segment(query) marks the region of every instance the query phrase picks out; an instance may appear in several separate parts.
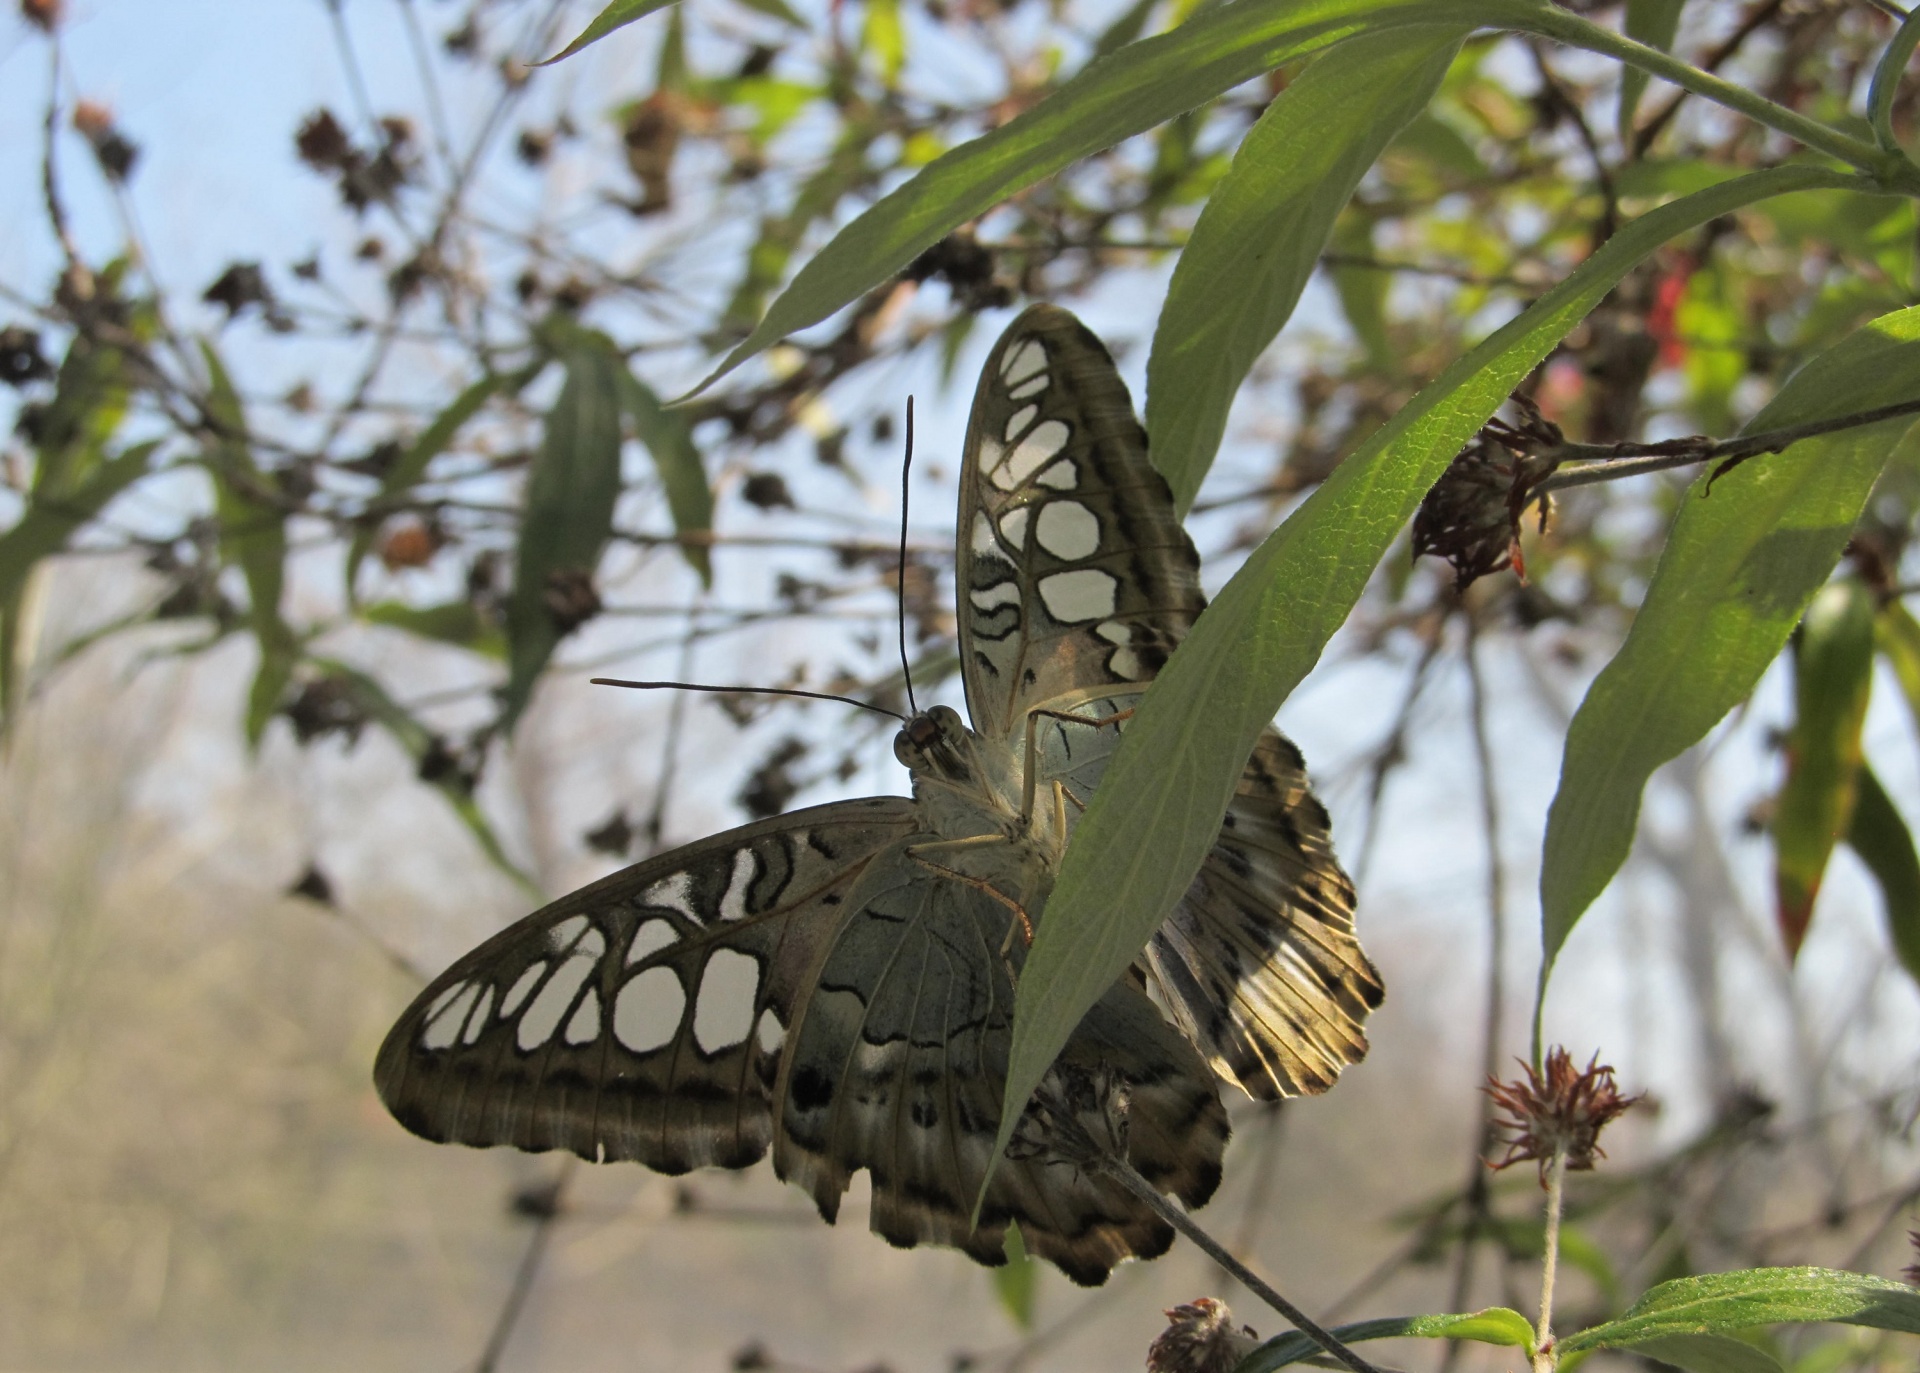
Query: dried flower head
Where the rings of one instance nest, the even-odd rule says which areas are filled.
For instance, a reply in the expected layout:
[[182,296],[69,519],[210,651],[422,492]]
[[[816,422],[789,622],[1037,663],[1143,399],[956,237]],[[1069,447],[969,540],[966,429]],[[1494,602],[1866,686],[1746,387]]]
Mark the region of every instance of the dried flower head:
[[1502,1114],[1493,1123],[1508,1151],[1498,1162],[1488,1160],[1490,1167],[1504,1168],[1526,1160],[1539,1160],[1543,1186],[1551,1160],[1563,1150],[1568,1170],[1592,1170],[1595,1158],[1605,1156],[1596,1143],[1601,1130],[1640,1099],[1619,1094],[1611,1065],[1598,1065],[1596,1053],[1585,1069],[1576,1069],[1569,1053],[1557,1045],[1547,1053],[1544,1074],[1523,1063],[1525,1078],[1503,1083],[1492,1078],[1484,1089]]
[[1149,1373],[1230,1373],[1260,1342],[1252,1327],[1235,1325],[1229,1307],[1219,1299],[1204,1297],[1165,1311],[1170,1326],[1151,1343],[1146,1362]]
[[[1456,591],[1464,591],[1474,580],[1512,565],[1523,583],[1526,573],[1519,540],[1519,524],[1539,484],[1555,469],[1554,459],[1544,455],[1563,443],[1563,433],[1522,396],[1513,398],[1521,419],[1512,426],[1497,419],[1488,422],[1456,458],[1423,500],[1413,523],[1412,546],[1415,557],[1429,554],[1443,558],[1454,567]],[[1544,496],[1539,510],[1542,528],[1549,508]]]

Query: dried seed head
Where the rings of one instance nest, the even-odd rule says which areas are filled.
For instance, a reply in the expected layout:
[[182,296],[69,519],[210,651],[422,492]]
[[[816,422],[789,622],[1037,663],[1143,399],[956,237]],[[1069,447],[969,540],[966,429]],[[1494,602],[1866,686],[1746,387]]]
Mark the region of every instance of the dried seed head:
[[1260,1342],[1252,1327],[1235,1325],[1229,1307],[1219,1299],[1204,1297],[1165,1311],[1170,1326],[1153,1341],[1146,1358],[1148,1373],[1230,1373]]
[[1523,1063],[1526,1078],[1503,1082],[1491,1078],[1485,1089],[1500,1113],[1493,1123],[1508,1153],[1488,1166],[1500,1169],[1530,1159],[1539,1161],[1543,1186],[1554,1154],[1564,1151],[1568,1170],[1592,1170],[1595,1158],[1605,1156],[1596,1143],[1602,1129],[1641,1098],[1620,1096],[1611,1065],[1598,1065],[1596,1053],[1585,1069],[1576,1069],[1569,1053],[1557,1045],[1547,1053],[1544,1074]]
[[[1412,546],[1415,557],[1432,553],[1453,565],[1457,592],[1486,575],[1512,566],[1524,583],[1525,573],[1519,540],[1519,523],[1538,486],[1557,466],[1550,453],[1564,441],[1561,431],[1521,396],[1513,398],[1522,415],[1517,425],[1491,420],[1460,453],[1423,500],[1413,523]],[[1541,518],[1544,525],[1548,505],[1542,497]]]

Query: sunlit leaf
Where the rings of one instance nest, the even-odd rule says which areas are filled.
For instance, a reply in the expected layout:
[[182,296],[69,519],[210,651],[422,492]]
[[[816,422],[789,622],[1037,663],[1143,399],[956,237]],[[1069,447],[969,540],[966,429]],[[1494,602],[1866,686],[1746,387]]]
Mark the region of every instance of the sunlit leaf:
[[1593,1349],[1637,1346],[1652,1339],[1675,1335],[1722,1333],[1777,1323],[1841,1322],[1920,1334],[1920,1294],[1905,1285],[1872,1275],[1813,1267],[1751,1269],[1681,1278],[1653,1288],[1618,1319],[1570,1335],[1557,1342],[1561,1354]]
[[[1684,500],[1651,584],[1623,647],[1593,683],[1568,732],[1558,793],[1549,816],[1540,886],[1547,970],[1577,921],[1625,860],[1635,830],[1642,791],[1652,771],[1698,740],[1751,691],[1836,563],[1870,489],[1910,421],[1898,420],[1804,440],[1784,453],[1758,457],[1720,478],[1706,495],[1704,475]],[[1810,361],[1747,426],[1756,432],[1907,399],[1920,391],[1920,309],[1886,316]]]
[[222,560],[241,569],[248,588],[248,619],[258,644],[260,659],[246,709],[245,731],[249,746],[257,746],[290,681],[298,658],[299,640],[280,612],[287,554],[286,511],[273,478],[258,467],[253,457],[241,404],[227,371],[210,345],[202,344],[202,353],[211,379],[206,413],[217,429],[202,455],[214,483]]
[[861,47],[873,60],[886,86],[891,87],[896,84],[906,58],[906,37],[901,12],[900,0],[867,0],[865,21],[862,29]]
[[1890,941],[1908,974],[1920,983],[1920,862],[1909,826],[1869,766],[1862,765],[1858,771],[1853,810],[1846,838],[1849,845],[1868,868],[1880,888]]
[[672,4],[675,0],[614,0],[570,43],[559,52],[532,65],[542,66],[557,62],[572,55],[620,28]]
[[1167,478],[1182,512],[1190,504],[1218,449],[1233,398],[1251,367],[1291,314],[1339,215],[1359,181],[1395,134],[1426,107],[1466,33],[1460,27],[1418,26],[1352,39],[1317,59],[1271,103],[1242,142],[1228,174],[1205,206],[1175,269],[1149,357],[1146,417],[1154,463]]
[[1814,597],[1803,620],[1794,653],[1796,717],[1785,741],[1787,775],[1776,805],[1773,825],[1777,919],[1790,961],[1804,938],[1832,849],[1850,827],[1862,754],[1861,737],[1871,688],[1875,611],[1871,592],[1858,581],[1847,579],[1828,584]]
[[1854,180],[1808,166],[1762,171],[1659,208],[1626,225],[1562,282],[1437,377],[1355,452],[1251,555],[1196,625],[1143,698],[1068,849],[1019,983],[1002,1125],[1003,1139],[1081,1016],[1121,975],[1187,888],[1218,835],[1221,819],[1259,732],[1314,663],[1434,480],[1524,376],[1639,262],[1677,234],[1771,194],[1813,185],[1853,186]]
[[[1518,1311],[1498,1307],[1467,1314],[1387,1318],[1358,1322],[1334,1328],[1331,1333],[1348,1345],[1380,1339],[1409,1337],[1472,1341],[1525,1350],[1531,1355],[1533,1332],[1531,1324]],[[1234,1373],[1265,1373],[1324,1354],[1320,1346],[1302,1332],[1293,1331],[1268,1341],[1241,1361]]]
[[[1626,35],[1650,46],[1665,51],[1670,49],[1677,31],[1685,0],[1627,0],[1623,29]],[[1638,67],[1623,64],[1617,116],[1618,133],[1622,144],[1630,149],[1633,145],[1636,112],[1648,80],[1647,73]]]
[[531,465],[516,561],[515,581],[506,612],[510,668],[502,719],[509,729],[530,700],[534,686],[563,634],[551,601],[567,578],[591,580],[610,536],[615,503],[620,489],[620,418],[625,369],[617,355],[604,348],[576,342],[563,348],[567,379],[548,417],[542,444]]
[[1194,17],[1170,32],[1124,45],[1089,65],[1045,99],[999,128],[950,151],[847,225],[805,265],[748,336],[705,381],[702,388],[781,338],[826,317],[898,272],[928,246],[1030,184],[1106,147],[1172,119],[1250,78],[1368,31],[1414,24],[1521,25],[1546,13],[1545,7],[1522,0],[1239,0]]

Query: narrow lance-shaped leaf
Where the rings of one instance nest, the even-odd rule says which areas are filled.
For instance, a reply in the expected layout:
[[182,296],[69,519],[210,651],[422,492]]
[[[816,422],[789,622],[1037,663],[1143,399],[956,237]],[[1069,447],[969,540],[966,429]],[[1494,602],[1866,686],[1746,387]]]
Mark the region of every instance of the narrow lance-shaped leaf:
[[702,388],[785,335],[817,322],[886,280],[957,226],[979,217],[1012,194],[1094,153],[1197,107],[1244,81],[1362,33],[1412,24],[1521,27],[1545,14],[1547,7],[1523,0],[1240,0],[1195,17],[1167,33],[1127,44],[1094,61],[1041,102],[1002,126],[941,156],[849,224],[799,272],[753,331],[702,384]]
[[1694,1373],[1782,1373],[1780,1361],[1761,1348],[1729,1336],[1709,1334],[1669,1334],[1638,1342],[1629,1347],[1636,1353]]
[[1892,600],[1881,609],[1877,626],[1877,645],[1880,654],[1893,671],[1899,683],[1916,731],[1920,736],[1920,624],[1899,600]]
[[[1664,52],[1670,49],[1676,35],[1685,0],[1628,0],[1622,29],[1627,36]],[[1648,81],[1647,73],[1639,67],[1624,64],[1622,69],[1617,116],[1618,133],[1622,143],[1630,149],[1633,145],[1635,115]]]
[[672,4],[675,0],[614,0],[570,43],[558,53],[535,64],[541,66],[557,62],[576,53],[620,28]]
[[542,444],[531,465],[516,561],[515,581],[506,613],[510,668],[502,721],[509,730],[525,706],[562,635],[591,613],[592,579],[610,535],[620,484],[620,405],[625,370],[617,355],[602,347],[573,342],[562,351],[568,377],[548,417]]
[[248,439],[242,406],[225,367],[210,345],[201,345],[210,380],[206,412],[216,428],[202,455],[214,482],[222,559],[240,569],[248,587],[248,617],[261,658],[249,693],[244,731],[250,746],[257,746],[292,677],[299,653],[298,637],[281,615],[287,547],[286,510],[274,479],[256,464]]
[[[1336,1327],[1331,1333],[1348,1345],[1386,1338],[1462,1339],[1524,1350],[1531,1357],[1533,1328],[1523,1315],[1509,1308],[1489,1308],[1475,1313],[1375,1319]],[[1296,1330],[1267,1341],[1241,1361],[1234,1373],[1267,1373],[1306,1359],[1324,1357],[1321,1345]]]
[[[527,367],[511,373],[489,373],[469,385],[412,441],[383,476],[381,490],[368,509],[377,513],[424,481],[432,461],[447,449],[459,432],[494,396],[518,394],[546,365],[545,357]],[[350,602],[354,597],[358,570],[372,546],[376,526],[370,521],[356,529],[346,560],[345,583]]]
[[1351,39],[1318,58],[1269,105],[1240,145],[1230,169],[1203,210],[1173,274],[1148,363],[1146,421],[1155,465],[1167,479],[1181,512],[1190,505],[1217,451],[1233,398],[1251,367],[1290,316],[1339,216],[1359,181],[1398,132],[1427,107],[1466,33],[1461,26],[1415,26]]
[[991,1279],[997,1299],[1016,1327],[1023,1331],[1030,1330],[1033,1322],[1038,1266],[1025,1249],[1018,1223],[1008,1225],[1005,1243],[1006,1263],[992,1271]]
[[1790,961],[1804,938],[1833,847],[1850,827],[1862,754],[1861,738],[1871,687],[1875,615],[1872,595],[1859,581],[1845,580],[1828,584],[1813,599],[1804,618],[1794,653],[1796,717],[1785,741],[1787,775],[1777,802],[1773,824],[1777,918]]
[[657,394],[621,363],[620,378],[622,405],[640,441],[647,449],[660,476],[675,530],[681,539],[682,556],[700,577],[703,585],[712,586],[710,545],[714,504],[701,456],[683,411],[666,408]]
[[1565,1337],[1557,1343],[1561,1356],[1597,1349],[1636,1346],[1648,1340],[1674,1335],[1723,1333],[1778,1323],[1839,1322],[1920,1334],[1920,1294],[1902,1284],[1872,1275],[1813,1267],[1751,1269],[1681,1278],[1655,1286],[1621,1317]]
[[1789,167],[1750,174],[1662,206],[1625,226],[1568,277],[1431,382],[1338,468],[1251,556],[1201,618],[1142,700],[1069,847],[1017,989],[1000,1147],[1056,1054],[1085,1012],[1120,976],[1188,887],[1219,832],[1221,819],[1256,739],[1350,612],[1374,568],[1446,465],[1532,368],[1638,263],[1673,236],[1770,195],[1823,186],[1859,187],[1862,182],[1817,168]]
[[1869,766],[1863,764],[1858,771],[1854,806],[1846,838],[1849,845],[1868,868],[1880,888],[1891,944],[1911,978],[1920,983],[1920,862],[1909,827]]
[[[1869,492],[1910,421],[1896,420],[1804,440],[1782,453],[1754,458],[1712,484],[1704,474],[1685,498],[1640,610],[1621,649],[1595,680],[1569,728],[1559,786],[1549,817],[1541,872],[1544,977],[1577,920],[1617,872],[1631,845],[1644,786],[1654,770],[1696,742],[1750,692],[1836,564]],[[1884,316],[1810,361],[1746,427],[1754,432],[1843,415],[1920,395],[1920,308]]]

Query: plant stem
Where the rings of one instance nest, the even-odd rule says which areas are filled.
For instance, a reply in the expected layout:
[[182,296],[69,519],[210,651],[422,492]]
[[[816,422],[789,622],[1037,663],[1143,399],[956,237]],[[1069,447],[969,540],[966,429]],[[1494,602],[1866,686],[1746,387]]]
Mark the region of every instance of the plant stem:
[[1300,1310],[1199,1226],[1175,1201],[1159,1192],[1124,1159],[1108,1155],[1100,1161],[1106,1171],[1247,1288],[1354,1373],[1381,1373],[1378,1369]]
[[1553,1349],[1552,1322],[1567,1153],[1563,1143],[1554,1150],[1546,1176],[1547,1191],[1541,1296],[1533,1359],[1534,1373],[1550,1373],[1558,1361]]

